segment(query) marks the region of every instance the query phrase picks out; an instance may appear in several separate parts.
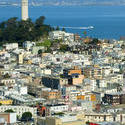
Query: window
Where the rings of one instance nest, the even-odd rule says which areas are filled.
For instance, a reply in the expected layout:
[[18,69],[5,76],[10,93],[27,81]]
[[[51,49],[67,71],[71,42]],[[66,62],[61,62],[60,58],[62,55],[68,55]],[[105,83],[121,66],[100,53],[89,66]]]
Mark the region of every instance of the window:
[[88,97],[86,97],[86,100],[89,101],[91,99]]

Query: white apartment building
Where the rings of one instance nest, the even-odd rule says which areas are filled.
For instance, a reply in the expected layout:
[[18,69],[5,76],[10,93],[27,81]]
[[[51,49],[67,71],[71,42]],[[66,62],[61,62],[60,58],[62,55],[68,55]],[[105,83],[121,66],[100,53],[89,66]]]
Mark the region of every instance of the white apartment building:
[[[85,78],[84,80],[84,84],[87,85],[92,85],[88,87],[91,87],[89,88],[91,89],[88,88],[89,90],[94,91],[97,87],[97,83],[95,79],[91,79]],[[85,91],[86,91],[86,90],[85,89]]]
[[4,112],[9,109],[12,109],[20,118],[24,112],[31,112],[34,118],[35,117],[37,116],[37,108],[30,107],[26,106],[0,106],[0,112]]
[[13,72],[9,70],[3,70],[5,69],[2,70],[1,68],[0,73],[1,75],[10,74]]
[[28,86],[18,86],[16,85],[10,88],[5,86],[4,87],[0,87],[0,91],[1,95],[5,96],[10,95],[14,95],[12,94],[19,95],[27,95],[28,92],[27,87]]
[[5,44],[2,46],[6,49],[4,50],[9,50],[18,49],[18,43],[7,43],[9,44]]
[[16,82],[16,80],[12,78],[7,78],[9,79],[2,79],[1,78],[0,83],[3,83],[5,85],[10,86],[15,84]]
[[31,49],[35,44],[35,42],[27,41],[26,40],[23,44],[23,46],[26,50],[30,51],[28,50],[32,50]]
[[57,40],[61,39],[65,41],[66,43],[66,41],[73,42],[74,40],[74,34],[72,33],[67,33],[63,31],[53,31],[49,33],[49,36],[50,40],[56,40],[57,38]]
[[[123,124],[125,124],[125,114],[123,113],[92,113],[94,112],[88,113],[89,112],[85,113],[84,118],[84,119],[87,123],[87,121],[98,123],[96,122],[117,122]],[[108,125],[110,124],[106,124],[104,125]],[[113,125],[113,123],[111,124]]]
[[113,121],[113,117],[112,114],[106,113],[96,113],[92,112],[88,113],[89,112],[85,113],[84,118],[85,122],[89,121],[90,122],[102,122],[106,121],[109,122]]
[[60,39],[62,39],[64,36],[65,32],[63,31],[51,31],[53,32],[49,32],[49,36],[51,40]]
[[62,96],[65,96],[69,94],[71,92],[69,91],[76,90],[76,86],[72,85],[65,85],[60,87]]
[[50,115],[51,113],[55,113],[68,111],[69,107],[68,105],[62,104],[56,104],[54,105],[47,105],[46,110],[47,115]]

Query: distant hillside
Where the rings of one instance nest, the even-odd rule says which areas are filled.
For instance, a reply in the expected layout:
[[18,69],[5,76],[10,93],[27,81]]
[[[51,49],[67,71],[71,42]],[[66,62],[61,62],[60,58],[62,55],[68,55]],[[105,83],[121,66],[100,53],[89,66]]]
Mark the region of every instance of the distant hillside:
[[[29,4],[32,5],[37,5],[35,6],[44,5],[125,5],[125,0],[29,0]],[[15,4],[15,3],[19,5],[20,5],[21,1],[22,0],[0,0],[0,4]]]

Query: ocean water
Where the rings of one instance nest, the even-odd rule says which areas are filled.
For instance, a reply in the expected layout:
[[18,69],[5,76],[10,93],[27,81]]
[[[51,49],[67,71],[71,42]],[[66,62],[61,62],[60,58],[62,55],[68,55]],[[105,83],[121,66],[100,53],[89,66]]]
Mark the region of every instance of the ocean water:
[[[99,38],[114,39],[119,39],[121,35],[122,36],[125,36],[125,6],[69,6],[71,7],[65,6],[42,6],[36,7],[38,6],[34,7],[29,7],[29,15],[30,17],[33,21],[40,16],[45,16],[46,18],[45,23],[54,26],[66,27],[66,29],[68,32],[79,33],[82,37],[83,35],[84,37],[83,32],[86,31],[88,36]],[[0,21],[3,21],[11,17],[18,17],[20,20],[21,16],[21,8],[19,7],[14,7],[10,6],[4,7],[6,6],[0,6]],[[91,26],[95,28],[87,28]]]

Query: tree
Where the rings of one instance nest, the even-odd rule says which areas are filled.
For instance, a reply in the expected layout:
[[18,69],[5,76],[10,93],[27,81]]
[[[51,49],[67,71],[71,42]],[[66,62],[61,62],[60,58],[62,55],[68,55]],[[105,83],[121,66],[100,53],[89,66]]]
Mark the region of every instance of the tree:
[[54,115],[58,115],[62,116],[66,113],[60,112],[56,113],[54,113]]
[[55,30],[60,30],[59,26],[57,26]]
[[0,29],[4,29],[5,27],[5,22],[1,22],[3,23],[0,23]]
[[39,27],[43,26],[45,19],[45,17],[44,16],[40,16],[36,21],[35,23],[36,27]]
[[9,109],[4,112],[8,113],[12,113],[15,112],[11,109]]
[[16,41],[15,34],[17,30],[18,24],[17,17],[14,17],[9,19],[5,22],[4,27],[4,29],[2,29],[3,33],[3,40],[13,42],[14,41],[15,42]]
[[68,50],[68,45],[62,44],[60,47],[60,51],[64,52]]
[[51,41],[47,39],[43,42],[35,44],[37,45],[35,46],[43,46],[49,48],[51,45]]
[[94,44],[96,45],[101,42],[96,38],[94,38],[90,43],[90,44]]
[[3,76],[5,79],[10,78],[10,75],[7,73]]
[[88,121],[87,120],[86,125],[90,125],[90,122]]
[[25,41],[33,41],[40,40],[42,36],[43,37],[47,38],[49,32],[53,30],[53,28],[49,25],[45,25],[44,22],[45,18],[46,17],[42,16],[39,18],[34,22],[33,23],[31,19],[25,20],[27,21],[23,20],[17,20],[17,18],[15,17],[11,18],[6,21],[0,23],[0,45],[7,43],[16,42],[18,42],[20,46]]
[[46,48],[48,49],[44,52],[48,53],[51,53],[53,51],[49,48]]
[[64,27],[63,26],[62,31],[66,31]]
[[86,39],[87,33],[85,30],[83,33]]
[[40,49],[38,52],[39,55],[42,54],[42,50]]
[[49,40],[45,40],[44,42],[44,46],[48,48],[51,46],[51,41]]
[[32,116],[32,113],[30,112],[24,112],[22,115],[22,120],[28,121],[31,120]]
[[125,45],[124,44],[120,46],[122,47],[120,48],[125,49]]

